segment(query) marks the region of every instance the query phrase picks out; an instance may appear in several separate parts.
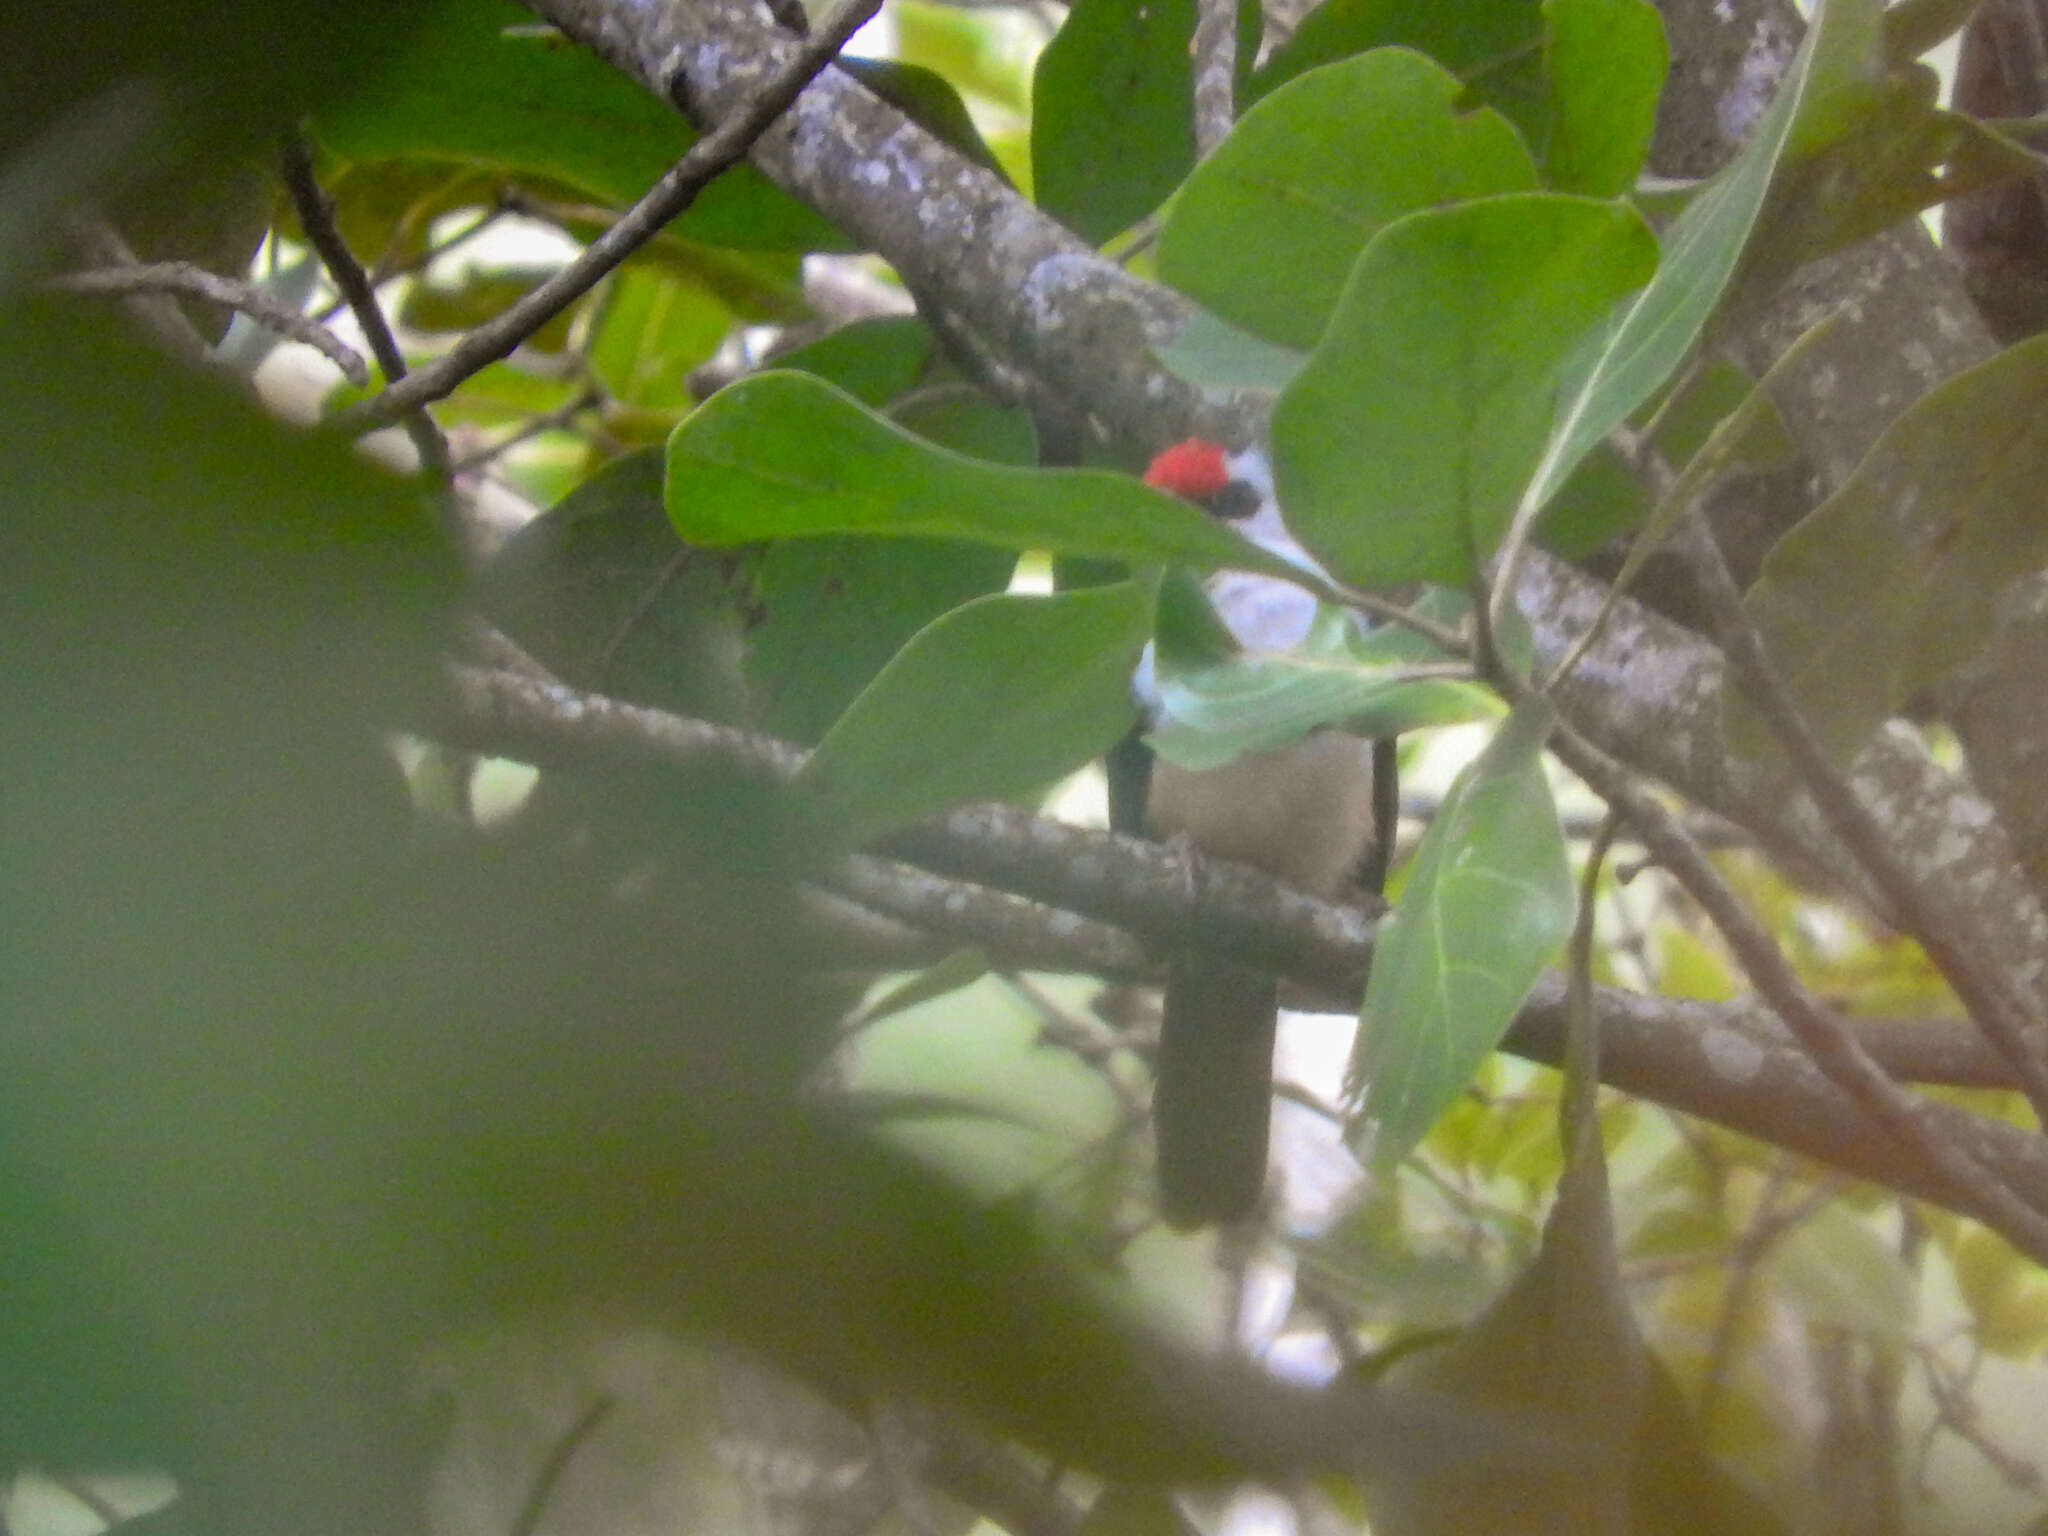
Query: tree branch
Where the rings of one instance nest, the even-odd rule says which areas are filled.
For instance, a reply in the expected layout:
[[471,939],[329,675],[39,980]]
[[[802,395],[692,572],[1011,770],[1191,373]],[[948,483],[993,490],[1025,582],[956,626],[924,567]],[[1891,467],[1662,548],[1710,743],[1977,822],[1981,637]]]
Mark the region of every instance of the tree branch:
[[1193,62],[1193,126],[1197,157],[1207,157],[1230,132],[1235,118],[1238,6],[1235,0],[1199,0],[1196,24],[1191,43]]
[[[751,159],[765,174],[891,262],[913,292],[927,296],[1127,441],[1156,446],[1194,433],[1233,443],[1254,440],[1264,409],[1255,397],[1212,397],[1160,367],[1151,355],[1192,313],[1175,294],[1131,276],[1033,207],[997,176],[968,161],[837,70],[827,69],[800,96],[786,121],[753,145]],[[531,0],[533,10],[662,97],[718,121],[750,97],[764,71],[781,68],[796,44],[761,23],[751,0],[695,0],[690,5],[616,5],[607,0]]]
[[[1719,652],[1689,632],[1624,597],[1585,656],[1554,694],[1562,713],[1593,745],[1754,833],[1767,851],[1796,870],[1816,871],[1881,913],[1888,910],[1881,893],[1827,826],[1810,796],[1788,791],[1779,776],[1728,754],[1717,723],[1726,667]],[[1990,806],[1934,763],[1916,733],[1894,727],[1881,731],[1857,756],[1848,773],[1852,789],[1893,836],[1911,877],[1954,913],[1984,959],[2032,996],[2048,981],[2048,923]],[[1517,590],[1517,601],[1535,633],[1539,671],[1554,670],[1598,613],[1604,592],[1596,582],[1540,551],[1531,551]]]
[[1815,1065],[1867,1115],[1925,1164],[1921,1182],[1930,1176],[1948,1187],[1941,1203],[1978,1210],[2011,1241],[2038,1260],[2048,1263],[2048,1212],[2040,1204],[2048,1187],[2037,1182],[2011,1183],[1956,1142],[1934,1113],[1935,1102],[1909,1093],[1890,1076],[1839,1018],[1824,1010],[1800,980],[1770,934],[1741,903],[1672,816],[1623,769],[1560,724],[1550,744],[1559,757],[1604,798],[1624,812],[1660,862],[1675,875],[1729,943],[1746,974],[1796,1036]]
[[[940,873],[991,885],[1140,934],[1163,934],[1199,924],[1238,954],[1346,1007],[1358,997],[1371,951],[1373,924],[1363,912],[1316,901],[1244,868],[1216,861],[1199,891],[1189,892],[1169,851],[1142,841],[1043,820],[1010,807],[989,805],[945,815],[889,839],[889,850]],[[1997,1223],[1997,1201],[1941,1178],[1818,1069],[1784,1027],[1755,1003],[1706,1004],[1595,988],[1603,1045],[1603,1081],[1815,1158],[1847,1172]],[[442,740],[568,772],[659,765],[700,772],[709,767],[756,782],[785,784],[804,759],[800,750],[772,740],[505,673],[456,666],[421,729]],[[1899,1076],[2009,1086],[2010,1079],[1970,1030],[1931,1022],[1879,1022],[1826,1016],[1863,1051]],[[1925,1125],[2008,1188],[2048,1189],[2048,1141],[1935,1101],[1915,1101]],[[1506,1048],[1553,1065],[1562,1058],[1564,982],[1553,975],[1538,983],[1509,1036]],[[1084,950],[1063,957],[1068,968],[1088,969]]]

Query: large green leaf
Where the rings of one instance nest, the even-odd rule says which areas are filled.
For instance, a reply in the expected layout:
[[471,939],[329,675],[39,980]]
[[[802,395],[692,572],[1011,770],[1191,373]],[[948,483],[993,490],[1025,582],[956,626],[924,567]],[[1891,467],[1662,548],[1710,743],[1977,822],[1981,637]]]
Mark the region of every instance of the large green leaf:
[[[1537,169],[1512,126],[1493,110],[1460,111],[1461,81],[1434,62],[1408,49],[1384,48],[1310,71],[1260,102],[1191,177],[1174,202],[1160,241],[1160,274],[1227,321],[1270,341],[1302,348],[1314,346],[1361,250],[1378,231],[1405,213],[1480,196],[1536,188]],[[1287,281],[1274,281],[1274,252],[1286,252]]]
[[1279,401],[1272,426],[1278,490],[1297,536],[1338,575],[1369,588],[1420,579],[1456,586],[1471,582],[1503,533],[1547,440],[1561,371],[1588,332],[1623,294],[1647,280],[1655,266],[1655,240],[1638,215],[1624,204],[1545,194],[1515,194],[1407,216],[1387,228],[1365,249],[1321,344]]
[[1267,342],[1204,310],[1197,309],[1166,344],[1154,348],[1154,354],[1165,367],[1197,386],[1221,390],[1259,390],[1276,394],[1295,376],[1306,359],[1306,353]]
[[[759,723],[773,734],[813,743],[912,635],[944,612],[1008,585],[1017,557],[1009,551],[965,540],[840,536],[781,540],[768,546],[755,563],[745,672]],[[1034,445],[1030,424],[963,385],[954,390],[923,390],[912,415],[923,435],[954,449],[1008,462],[1029,462]],[[919,346],[929,345],[929,336],[915,321],[909,322]]]
[[[323,145],[345,158],[438,160],[552,178],[622,207],[638,197],[695,141],[696,134],[675,110],[587,51],[533,33],[531,11],[499,0],[440,0],[416,26],[410,47],[392,64],[315,118],[314,128]],[[845,249],[845,239],[828,223],[744,164],[718,178],[670,228],[706,243],[777,250]]]
[[661,452],[651,447],[619,456],[513,535],[476,575],[476,598],[484,614],[566,682],[679,713],[729,721],[745,719],[737,663],[740,614],[723,560],[706,552],[692,551],[676,537],[661,508]]
[[1362,1029],[1351,1067],[1352,1092],[1362,1093],[1360,1129],[1376,1166],[1390,1167],[1408,1153],[1464,1088],[1481,1061],[1496,1048],[1528,990],[1571,929],[1576,895],[1540,751],[1552,721],[1548,706],[1534,699],[1511,714],[1486,750],[1455,782],[1416,856],[1415,867],[1396,910],[1382,925],[1362,1011]]
[[[1036,198],[1045,209],[1091,242],[1100,243],[1150,213],[1179,183],[1194,162],[1193,101],[1189,48],[1196,20],[1195,0],[1155,0],[1139,6],[1124,0],[1079,0],[1039,59],[1034,85],[1032,156]],[[1240,37],[1241,57],[1248,57],[1247,39]],[[1256,19],[1256,5],[1244,10]]]
[[1232,567],[1289,577],[1295,568],[1244,541],[1181,500],[1149,489],[1132,477],[1097,471],[1039,471],[984,463],[934,446],[869,412],[843,393],[808,375],[769,371],[723,389],[676,429],[669,446],[667,497],[670,516],[685,539],[710,546],[833,533],[952,537],[1018,550],[1040,549],[1140,563],[1177,562],[1200,568]]
[[1702,188],[1667,231],[1656,277],[1583,352],[1558,407],[1554,431],[1518,515],[1532,519],[1589,451],[1655,393],[1688,355],[1727,289],[1754,229],[1781,157],[1790,151],[1809,152],[1845,132],[1882,66],[1881,6],[1874,0],[1821,0],[1803,44],[1774,99],[1739,155]]
[[774,735],[814,743],[911,636],[942,613],[1005,586],[1016,558],[1002,550],[958,540],[837,537],[784,540],[768,546],[757,562],[744,669],[760,725]]
[[995,594],[972,601],[921,630],[858,697],[827,733],[795,780],[833,837],[852,844],[966,801],[1027,793],[1106,750],[1128,729],[1133,714],[1128,680],[1150,629],[1151,605],[1144,588],[1129,582],[1044,597]]
[[[2048,476],[2048,338],[2034,338],[1939,386],[1910,408],[1884,433],[1845,485],[1775,545],[1746,604],[1803,715],[1832,757],[1845,759],[1910,695],[1974,653],[1989,635],[1997,600],[2005,585],[2048,562],[2048,522],[2039,497]],[[1732,693],[1726,715],[1731,743],[1747,752],[1761,749],[1761,727]]]
[[871,316],[836,328],[818,339],[777,356],[777,367],[810,373],[877,409],[914,386],[930,369],[934,342],[930,330],[914,315]]
[[1544,0],[1544,70],[1550,110],[1547,136],[1539,150],[1546,182],[1558,190],[1614,197],[1631,190],[1647,153],[1669,54],[1659,13],[1644,0]]
[[1530,142],[1541,142],[1545,107],[1542,68],[1543,21],[1538,0],[1327,0],[1309,13],[1293,36],[1277,50],[1253,80],[1253,95],[1260,98],[1308,70],[1379,46],[1404,46],[1429,55],[1461,78],[1474,101],[1493,106],[1514,121]]

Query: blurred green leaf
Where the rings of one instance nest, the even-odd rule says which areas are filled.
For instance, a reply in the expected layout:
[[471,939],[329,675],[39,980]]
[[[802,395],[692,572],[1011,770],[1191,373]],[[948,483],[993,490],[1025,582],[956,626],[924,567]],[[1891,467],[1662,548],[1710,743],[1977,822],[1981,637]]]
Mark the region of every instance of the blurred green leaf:
[[478,599],[485,613],[537,659],[569,683],[692,716],[734,721],[746,715],[739,688],[737,604],[730,575],[719,557],[685,546],[668,523],[661,502],[661,451],[650,447],[621,456],[587,479],[568,496],[513,535],[478,575]]
[[695,403],[687,384],[688,373],[714,354],[737,319],[732,311],[704,288],[669,271],[630,265],[615,273],[607,285],[585,351],[592,371],[614,402],[640,410],[681,412]]
[[[1908,409],[1880,438],[1846,484],[1774,546],[1746,603],[1797,705],[1831,757],[1844,761],[1915,689],[1930,684],[1976,651],[1989,635],[1998,594],[2048,559],[2048,519],[2040,515],[2039,489],[2048,473],[2048,338],[2034,338],[1942,384]],[[1765,734],[1745,703],[1729,692],[1724,717],[1731,745],[1752,756],[1764,749]]]
[[1360,1130],[1376,1167],[1389,1168],[1408,1153],[1465,1086],[1479,1063],[1496,1048],[1529,988],[1571,929],[1577,898],[1542,760],[1542,746],[1552,721],[1547,707],[1532,701],[1508,716],[1483,754],[1457,778],[1427,834],[1397,908],[1382,926],[1362,1011],[1361,1032],[1350,1070],[1350,1091],[1361,1098]]
[[1769,1284],[1800,1310],[1808,1321],[1895,1343],[1904,1342],[1914,1325],[1916,1308],[1915,1285],[1894,1241],[1886,1239],[1873,1225],[1842,1204],[1829,1201],[1787,1231],[1766,1255],[1760,1270]]
[[1016,795],[1038,789],[1112,746],[1132,722],[1129,677],[1150,629],[1150,602],[1139,585],[1127,583],[1041,597],[994,594],[970,602],[921,630],[833,723],[795,782],[833,834],[851,844],[967,801]]
[[[344,239],[366,264],[408,261],[427,250],[436,219],[459,210],[472,210],[471,217],[482,217],[495,197],[497,179],[485,170],[456,165],[408,160],[365,160],[342,165],[324,176],[323,185],[333,202],[335,222]],[[303,234],[291,209],[279,209],[279,227],[297,238]]]
[[1959,1233],[1948,1249],[1959,1291],[1971,1317],[1973,1341],[1992,1353],[2010,1358],[2024,1358],[2048,1349],[2048,1282],[2044,1282],[2039,1268],[1993,1232],[1972,1224]]
[[[1174,201],[1159,242],[1160,275],[1228,322],[1272,342],[1303,349],[1314,346],[1363,248],[1381,229],[1404,214],[1474,197],[1535,189],[1536,169],[1513,127],[1492,110],[1459,112],[1460,82],[1422,54],[1390,47],[1313,70],[1259,102],[1193,174]],[[1287,252],[1288,281],[1274,282],[1274,251]]]
[[1645,0],[1544,0],[1544,69],[1550,109],[1548,131],[1538,154],[1548,186],[1594,196],[1617,196],[1632,190],[1648,149],[1669,55],[1659,13]]
[[[1099,1064],[1045,1042],[1045,1006],[1008,977],[982,973],[890,1009],[886,1016],[863,1025],[850,1039],[845,1066],[852,1095],[952,1099],[962,1107],[957,1117],[927,1116],[888,1123],[885,1135],[964,1186],[978,1199],[992,1201],[1037,1194],[1069,1173],[1078,1153],[1109,1135],[1118,1120],[1119,1103]],[[949,977],[962,968],[950,962],[940,963]]]
[[[534,416],[563,407],[582,386],[578,380],[532,371],[522,363],[508,360],[489,364],[465,380],[461,388],[436,406],[436,418],[445,425],[465,423],[489,426],[524,425]],[[363,393],[344,387],[330,393],[323,406],[330,412],[349,400],[363,398]]]
[[[533,35],[529,10],[497,0],[442,0],[418,24],[406,52],[314,118],[314,133],[330,151],[350,159],[445,161],[502,172],[543,174],[622,208],[640,196],[697,138],[680,114],[591,53],[561,40]],[[800,251],[846,249],[846,240],[830,224],[743,164],[719,177],[670,228],[707,243],[749,249]]]
[[[922,0],[892,0],[889,10],[897,35],[897,55],[906,62],[932,70],[961,92],[982,97],[1020,115],[1031,110],[1031,51],[1019,47],[1014,33],[992,22],[994,13]],[[1027,28],[1037,29],[1036,19],[1023,23]]]
[[[495,268],[469,267],[457,272],[432,277],[410,284],[396,318],[404,327],[423,332],[463,332],[490,319],[554,274],[555,267]],[[522,344],[537,352],[560,353],[566,348],[579,306],[573,306],[555,315]]]
[[1038,471],[983,463],[920,441],[817,379],[799,373],[771,372],[752,376],[722,390],[678,427],[670,442],[667,487],[669,514],[684,538],[707,546],[840,532],[964,538],[1020,551],[1039,549],[1140,562],[1179,562],[1204,569],[1226,566],[1289,577],[1295,568],[1232,534],[1191,506],[1126,476],[1097,471]]
[[1295,533],[1334,573],[1368,589],[1420,578],[1458,587],[1471,581],[1498,542],[1544,450],[1563,367],[1613,302],[1648,279],[1655,265],[1655,240],[1628,206],[1551,194],[1513,194],[1407,216],[1380,232],[1359,260],[1322,342],[1275,407],[1272,445],[1280,497]]
[[1650,510],[1649,495],[1641,480],[1625,468],[1609,450],[1598,448],[1583,460],[1544,511],[1537,525],[1537,538],[1549,550],[1571,561],[1588,557],[1619,536],[1641,525]]
[[1095,1499],[1081,1525],[1078,1536],[1191,1536],[1195,1530],[1169,1491],[1117,1485],[1105,1489]]

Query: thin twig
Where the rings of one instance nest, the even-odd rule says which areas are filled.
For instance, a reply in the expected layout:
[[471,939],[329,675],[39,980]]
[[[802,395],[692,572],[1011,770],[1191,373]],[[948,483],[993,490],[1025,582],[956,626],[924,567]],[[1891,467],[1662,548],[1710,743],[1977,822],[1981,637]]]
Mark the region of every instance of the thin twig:
[[513,448],[551,430],[567,427],[577,416],[604,403],[604,395],[601,389],[593,385],[583,389],[562,405],[532,417],[505,436],[451,464],[450,475],[457,477],[479,470]]
[[583,1412],[556,1441],[536,1475],[508,1536],[533,1536],[571,1460],[616,1406],[616,1400],[608,1395],[600,1397]]
[[367,386],[370,375],[362,356],[318,321],[250,283],[224,277],[190,263],[179,261],[101,268],[65,274],[49,280],[49,286],[70,293],[115,296],[174,293],[205,300],[240,312],[284,337],[313,346],[337,365],[353,385]]
[[2040,1466],[2003,1446],[1983,1424],[1983,1416],[1974,1395],[1979,1355],[1961,1370],[1951,1368],[1932,1346],[1908,1340],[1907,1348],[1921,1364],[1925,1386],[1937,1412],[1925,1433],[1924,1457],[1936,1435],[1945,1430],[1966,1442],[2010,1486],[2038,1497],[2048,1486]]
[[[301,137],[288,137],[281,154],[282,175],[302,227],[363,332],[372,354],[388,381],[405,377],[406,364],[369,276],[346,243],[335,221],[333,202],[317,181],[309,149]],[[445,437],[423,408],[408,410],[403,417],[403,429],[417,451],[423,471],[438,485],[448,483],[450,459]]]
[[[189,365],[204,366],[213,363],[212,347],[176,302],[160,294],[136,293],[122,299],[122,309],[170,355]],[[66,217],[67,234],[84,259],[97,267],[122,268],[143,266],[137,254],[111,222],[96,213],[74,212]]]
[[[507,215],[520,211],[511,192],[506,192],[470,222],[437,244],[431,244],[403,259],[394,259],[393,254],[414,221],[410,215],[402,216],[398,228],[386,245],[386,250],[370,268],[369,279],[373,286],[381,286],[392,279],[417,273],[473,240]],[[324,323],[348,307],[346,298],[338,296],[315,315]]]
[[357,432],[386,424],[448,394],[479,369],[505,357],[688,208],[708,183],[742,158],[836,55],[845,42],[879,10],[881,0],[842,0],[743,109],[699,140],[646,194],[563,269],[467,335],[439,359],[391,385],[379,395],[339,413],[339,424]]
[[1830,828],[1867,871],[1902,924],[1917,938],[1973,1019],[2012,1068],[2040,1123],[2048,1125],[2048,1065],[2034,1043],[2042,1032],[2029,1011],[1998,977],[1982,966],[1949,917],[1908,870],[1866,804],[1828,760],[1786,686],[1743,602],[1717,544],[1702,519],[1695,515],[1683,524],[1680,535],[1701,591],[1712,612],[1736,683],[1776,736]]

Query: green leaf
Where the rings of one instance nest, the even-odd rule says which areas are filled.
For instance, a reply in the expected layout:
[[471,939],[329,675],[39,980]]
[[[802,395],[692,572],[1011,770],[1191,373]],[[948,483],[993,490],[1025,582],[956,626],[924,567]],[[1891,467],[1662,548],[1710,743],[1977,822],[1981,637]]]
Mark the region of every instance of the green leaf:
[[1154,355],[1169,370],[1200,387],[1222,390],[1253,390],[1276,393],[1287,386],[1305,361],[1305,354],[1294,349],[1278,346],[1233,326],[1205,310],[1197,309],[1169,342],[1154,349]]
[[1491,105],[1515,122],[1529,142],[1542,142],[1544,95],[1541,65],[1543,23],[1538,0],[1327,0],[1309,13],[1291,39],[1278,49],[1252,82],[1255,100],[1312,68],[1377,47],[1403,45],[1435,59],[1463,81],[1474,102]]
[[687,374],[714,354],[734,322],[732,311],[702,287],[659,269],[629,266],[613,275],[586,349],[592,370],[613,400],[641,410],[681,412],[695,403],[687,385]]
[[1362,1029],[1351,1067],[1351,1092],[1362,1095],[1360,1126],[1370,1132],[1373,1164],[1386,1169],[1402,1159],[1461,1092],[1482,1060],[1495,1049],[1531,985],[1571,929],[1577,897],[1540,751],[1552,723],[1548,706],[1532,699],[1510,715],[1486,750],[1455,782],[1424,840],[1397,910],[1383,923],[1362,1010]]
[[1973,1342],[1990,1352],[2010,1358],[2023,1358],[2048,1348],[2048,1284],[2043,1284],[2040,1268],[1991,1231],[1973,1225],[1961,1230],[1949,1252],[1958,1290],[1971,1318]]
[[[1384,48],[1309,72],[1263,100],[1246,114],[1226,141],[1197,168],[1175,200],[1160,240],[1160,275],[1232,324],[1273,342],[1304,349],[1315,344],[1363,247],[1387,224],[1415,210],[1496,193],[1535,189],[1537,169],[1512,126],[1493,110],[1459,111],[1462,84],[1440,66],[1410,49]],[[1274,282],[1274,251],[1286,251],[1287,281]]]
[[728,721],[744,718],[736,667],[739,615],[720,560],[685,547],[666,521],[661,501],[661,452],[652,447],[618,457],[512,536],[477,575],[477,602],[489,618],[566,682],[685,714]]
[[767,547],[756,562],[745,668],[750,692],[762,729],[799,742],[815,742],[913,634],[944,612],[1006,586],[1016,560],[1009,552],[956,540],[841,537],[783,540]]
[[1845,99],[1860,97],[1868,81],[1870,48],[1881,50],[1881,18],[1874,0],[1821,0],[1802,46],[1772,102],[1741,152],[1699,191],[1665,233],[1663,256],[1654,280],[1581,353],[1557,410],[1551,438],[1526,493],[1520,516],[1533,517],[1590,451],[1652,396],[1683,361],[1720,303],[1750,240],[1780,159],[1790,148],[1812,145],[1841,130]]
[[[472,267],[449,274],[431,273],[408,286],[396,318],[407,330],[461,332],[482,323],[547,279],[557,268],[544,266]],[[570,321],[568,312],[557,315],[530,341],[536,351],[559,353],[567,344]]]
[[1619,196],[1632,189],[1649,147],[1658,100],[1669,60],[1662,19],[1646,0],[1544,0],[1544,68],[1550,109],[1548,131],[1540,156],[1546,182],[1557,189],[1595,196]]
[[[2034,338],[1942,384],[1908,409],[1880,438],[1846,484],[1774,546],[1746,603],[1796,703],[1831,757],[1843,761],[1910,695],[1974,653],[1989,635],[1998,597],[2009,583],[2048,562],[2048,525],[2038,498],[2048,475],[2048,338]],[[1732,692],[1724,715],[1731,745],[1752,755],[1763,748],[1763,729]]]
[[1537,526],[1537,538],[1546,548],[1568,560],[1581,560],[1593,554],[1619,535],[1639,526],[1650,510],[1650,498],[1640,479],[1625,468],[1612,453],[1601,448],[1583,460],[1553,500],[1545,507]]
[[1470,582],[1498,542],[1545,447],[1561,372],[1588,332],[1621,296],[1650,278],[1656,242],[1638,215],[1625,205],[1550,194],[1516,194],[1411,215],[1388,227],[1365,249],[1321,344],[1275,408],[1272,446],[1279,493],[1297,537],[1333,572],[1364,587],[1422,579],[1460,587]]
[[[1836,134],[1809,151],[1786,154],[1742,278],[1745,287],[1768,292],[1800,265],[1888,228],[1968,189],[1974,179],[1983,184],[2041,170],[2039,159],[2013,154],[1993,134],[1938,106],[1942,80],[1933,68],[1912,65],[1845,95],[1845,118]],[[1948,174],[1936,174],[1949,161]]]
[[1017,466],[1035,466],[1038,456],[1037,430],[1028,410],[998,405],[985,391],[964,382],[929,386],[899,401],[890,413],[895,422],[926,440],[974,459]]
[[958,91],[942,74],[923,66],[898,60],[841,56],[836,65],[921,128],[979,166],[1007,179],[1007,174],[980,133]]
[[1034,185],[1039,205],[1090,242],[1099,244],[1151,212],[1179,183],[1194,162],[1190,45],[1196,18],[1195,0],[1152,0],[1142,5],[1123,0],[1079,0],[1039,59],[1034,85],[1032,156]]
[[1129,678],[1150,629],[1150,601],[1137,583],[1120,584],[1043,597],[992,595],[968,603],[921,630],[832,726],[795,780],[833,835],[852,845],[963,802],[1029,793],[1109,748],[1131,724]]
[[868,317],[837,328],[817,340],[783,354],[776,359],[777,367],[813,374],[876,409],[914,387],[932,363],[932,338],[929,329],[914,315]]
[[1163,624],[1155,667],[1165,724],[1148,735],[1148,742],[1164,759],[1196,772],[1219,767],[1243,753],[1281,746],[1321,726],[1343,724],[1362,735],[1375,736],[1493,717],[1501,710],[1496,696],[1478,684],[1450,679],[1419,680],[1405,674],[1414,666],[1451,661],[1420,636],[1392,624],[1361,634],[1347,613],[1324,606],[1301,646],[1282,654],[1185,655],[1168,645]]
[[1035,549],[1143,563],[1177,562],[1204,569],[1226,566],[1287,577],[1297,574],[1289,564],[1249,544],[1184,502],[1148,488],[1132,477],[1097,471],[1039,471],[987,464],[928,444],[864,409],[847,395],[807,375],[775,371],[744,379],[718,393],[676,429],[669,446],[667,497],[670,516],[687,541],[714,546],[831,533],[962,538],[1020,551]]
[[[325,147],[348,159],[431,160],[546,176],[621,207],[638,198],[697,138],[679,113],[594,55],[560,40],[532,35],[532,13],[515,4],[463,2],[433,5],[393,64],[314,119],[314,130]],[[711,244],[794,251],[847,249],[847,241],[835,228],[743,163],[714,181],[671,229]]]

